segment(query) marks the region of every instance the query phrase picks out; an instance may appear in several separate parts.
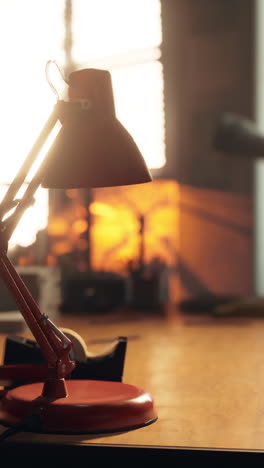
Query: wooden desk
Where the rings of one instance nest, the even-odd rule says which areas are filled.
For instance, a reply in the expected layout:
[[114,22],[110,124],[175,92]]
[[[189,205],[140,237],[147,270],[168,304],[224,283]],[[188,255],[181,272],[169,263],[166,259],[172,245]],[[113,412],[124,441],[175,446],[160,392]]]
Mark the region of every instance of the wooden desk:
[[199,461],[202,457],[241,457],[264,457],[264,318],[216,318],[206,315],[183,315],[172,309],[162,316],[121,311],[102,316],[61,316],[56,318],[55,323],[61,327],[72,328],[84,338],[90,351],[97,351],[117,336],[124,335],[128,337],[128,346],[125,366],[124,381],[144,388],[152,394],[155,400],[159,419],[152,425],[129,432],[108,436],[52,435],[20,433],[5,440],[0,447],[2,455],[6,452],[15,456],[14,447],[20,450],[20,454],[27,456],[29,450],[39,452],[39,448],[44,448],[43,456],[47,455],[47,449],[67,458],[81,454],[95,453],[115,457],[117,453],[123,457],[130,448],[130,456],[150,456],[157,462],[159,456],[178,457],[185,460],[195,455]]

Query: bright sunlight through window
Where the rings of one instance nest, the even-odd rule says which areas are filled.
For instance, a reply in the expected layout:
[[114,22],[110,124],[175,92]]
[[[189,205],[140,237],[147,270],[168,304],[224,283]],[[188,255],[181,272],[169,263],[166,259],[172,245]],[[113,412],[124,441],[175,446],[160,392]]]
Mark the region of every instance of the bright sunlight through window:
[[111,70],[116,106],[117,116],[130,132],[140,148],[149,168],[161,168],[165,163],[164,130],[163,87],[163,74],[162,65],[160,61],[160,46],[162,41],[161,12],[160,0],[73,0],[73,58],[79,66],[105,68]]
[[[2,69],[0,83],[0,98],[1,102],[0,113],[0,122],[1,128],[0,147],[1,169],[0,178],[2,195],[7,188],[7,184],[12,181],[51,112],[56,100],[55,96],[47,83],[45,75],[45,65],[49,59],[55,57],[58,62],[63,61],[63,20],[64,0],[52,0],[23,0],[0,0],[0,51]],[[36,202],[34,206],[29,208],[21,220],[10,241],[10,249],[17,243],[24,246],[34,243],[37,231],[46,227],[48,214],[48,191],[40,188],[36,193]]]
[[[72,0],[72,28],[73,42],[71,54],[76,68],[92,67],[106,68],[111,71],[118,117],[135,139],[150,168],[161,168],[165,163],[163,91],[163,73],[159,49],[162,39],[160,7],[160,0]],[[0,142],[1,152],[0,197],[16,174],[52,110],[56,100],[46,80],[45,67],[48,60],[56,60],[61,66],[65,66],[65,0],[0,0],[0,34],[2,69],[1,78],[1,106],[0,110],[1,136]],[[37,231],[46,227],[48,215],[48,191],[38,188],[35,205],[27,210],[10,241],[10,248],[17,243],[24,246],[34,243]]]

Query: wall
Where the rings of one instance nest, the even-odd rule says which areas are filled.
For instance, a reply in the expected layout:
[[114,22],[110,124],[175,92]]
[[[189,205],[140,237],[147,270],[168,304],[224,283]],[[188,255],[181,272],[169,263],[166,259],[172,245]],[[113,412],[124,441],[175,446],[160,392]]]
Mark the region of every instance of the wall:
[[253,199],[254,177],[254,167],[252,161],[236,159],[216,153],[212,148],[212,141],[215,128],[215,117],[224,110],[243,114],[251,119],[254,115],[254,0],[164,0],[162,13],[164,28],[162,53],[165,77],[166,133],[168,163],[164,173],[174,177],[181,185],[181,201],[182,207],[180,217],[179,274],[180,280],[179,295],[194,295],[208,293],[248,295],[254,291],[254,207]]
[[[264,218],[263,214],[264,196],[264,160],[260,159],[256,161],[255,168],[255,211],[256,215],[255,228],[255,285],[257,295],[264,296]],[[257,0],[256,3],[256,88],[255,92],[256,106],[256,119],[259,130],[264,132],[264,49],[264,2],[261,0]]]

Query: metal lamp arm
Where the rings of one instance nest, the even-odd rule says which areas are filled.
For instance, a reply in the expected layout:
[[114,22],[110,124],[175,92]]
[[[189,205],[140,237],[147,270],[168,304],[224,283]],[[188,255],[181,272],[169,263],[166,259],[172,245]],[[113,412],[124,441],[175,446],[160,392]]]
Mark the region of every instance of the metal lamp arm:
[[[18,222],[25,210],[34,200],[34,194],[42,181],[43,167],[43,163],[29,184],[21,200],[15,203],[14,198],[17,192],[23,183],[27,174],[45,142],[58,120],[58,115],[60,102],[58,102],[19,172],[11,184],[3,200],[0,205],[1,223],[0,242],[0,275],[5,283],[16,303],[25,320],[41,349],[49,365],[52,369],[56,368],[56,376],[60,378],[64,377],[72,371],[74,367],[74,362],[70,360],[69,355],[72,345],[71,341],[66,337],[46,315],[42,314],[37,304],[21,278],[7,256],[7,252],[8,242]],[[2,217],[13,203],[17,205],[13,214],[3,221]]]
[[57,102],[50,116],[39,135],[27,156],[23,164],[15,177],[9,187],[4,197],[1,202],[0,207],[0,218],[2,218],[6,211],[8,211],[12,205],[15,197],[18,191],[21,187],[39,152],[55,125],[58,120],[58,110],[59,102]]

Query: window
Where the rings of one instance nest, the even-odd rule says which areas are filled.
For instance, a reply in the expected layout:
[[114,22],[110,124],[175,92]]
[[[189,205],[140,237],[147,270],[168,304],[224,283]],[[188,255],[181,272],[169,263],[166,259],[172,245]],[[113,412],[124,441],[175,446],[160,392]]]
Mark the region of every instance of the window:
[[160,46],[162,41],[161,10],[160,0],[73,0],[72,5],[72,40],[72,58],[78,67],[87,67],[106,68],[111,70],[117,115],[132,135],[140,148],[149,168],[161,168],[165,163],[164,131],[163,86],[163,70],[160,60]]
[[[75,68],[94,67],[111,70],[117,115],[133,136],[141,150],[150,168],[158,168],[165,165],[163,94],[163,72],[160,60],[160,47],[162,39],[160,0],[71,0],[23,0],[0,0],[0,34],[2,70],[1,77],[1,101],[0,116],[2,132],[0,141],[1,151],[1,167],[0,182],[2,195],[18,170],[53,108],[56,99],[46,80],[45,73],[46,62],[51,59],[55,60],[62,66],[66,65],[68,41],[65,37],[65,15],[71,26],[72,36],[70,46],[70,55]],[[28,245],[35,241],[35,232],[46,227],[48,211],[47,191],[39,188],[36,194],[36,202],[34,207],[28,209],[11,239],[10,247],[16,244]]]
[[[1,130],[0,145],[0,170],[1,196],[3,196],[8,184],[12,181],[48,117],[56,101],[55,97],[46,81],[45,72],[45,66],[47,61],[55,56],[59,63],[64,58],[63,43],[64,26],[63,22],[64,0],[26,0],[22,2],[18,0],[0,0],[0,54],[1,58],[0,121]],[[37,231],[45,228],[47,223],[48,207],[48,191],[43,189],[39,188],[36,194],[36,204],[27,210],[10,240],[10,249],[17,243],[23,246],[29,245],[34,242]]]

